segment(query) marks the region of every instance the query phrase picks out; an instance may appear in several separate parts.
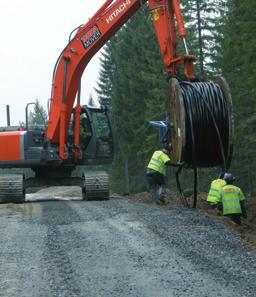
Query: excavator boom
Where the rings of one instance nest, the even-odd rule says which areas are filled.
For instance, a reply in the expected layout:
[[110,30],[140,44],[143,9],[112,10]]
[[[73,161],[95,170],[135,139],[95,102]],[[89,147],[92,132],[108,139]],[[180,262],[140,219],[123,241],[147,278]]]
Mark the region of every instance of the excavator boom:
[[[67,159],[66,145],[67,133],[75,98],[79,88],[81,77],[85,68],[91,59],[118,30],[147,2],[149,6],[156,31],[159,44],[161,50],[166,71],[172,75],[176,74],[179,64],[183,64],[185,73],[188,77],[193,78],[193,71],[192,64],[195,59],[193,55],[177,55],[176,26],[178,27],[179,35],[183,40],[186,35],[178,0],[140,0],[120,0],[114,1],[108,0],[86,24],[79,27],[74,37],[64,49],[57,62],[53,78],[49,120],[46,135],[51,142],[59,145],[59,155],[61,159]],[[78,146],[79,130],[79,125],[75,124],[75,129],[74,133],[75,145]],[[76,108],[76,122],[79,122],[79,102]],[[77,157],[82,156],[78,152]]]

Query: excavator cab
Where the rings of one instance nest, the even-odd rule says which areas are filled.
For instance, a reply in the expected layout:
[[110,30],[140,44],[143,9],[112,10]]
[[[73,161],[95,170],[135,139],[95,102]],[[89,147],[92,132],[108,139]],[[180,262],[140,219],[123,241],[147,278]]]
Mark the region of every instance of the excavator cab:
[[[82,151],[83,158],[78,164],[85,165],[95,165],[108,164],[113,161],[113,154],[114,150],[113,145],[113,135],[108,114],[108,111],[106,107],[98,107],[82,106],[81,110],[80,119],[80,137],[79,144]],[[71,119],[71,126],[73,126],[73,122]]]

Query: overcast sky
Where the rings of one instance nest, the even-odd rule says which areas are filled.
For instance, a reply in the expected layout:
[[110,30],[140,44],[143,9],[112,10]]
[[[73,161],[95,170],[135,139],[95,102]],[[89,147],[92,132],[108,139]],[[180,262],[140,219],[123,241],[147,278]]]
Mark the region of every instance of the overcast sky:
[[[0,125],[6,125],[6,104],[10,104],[11,114],[11,125],[18,124],[20,120],[24,122],[25,106],[27,103],[38,99],[42,105],[46,108],[48,99],[50,97],[52,73],[55,62],[60,53],[67,43],[70,32],[76,27],[87,22],[106,0],[95,0],[91,1],[85,0],[46,0],[42,1],[28,0],[0,0]],[[96,85],[99,65],[99,52],[91,61],[85,71],[83,76],[82,87],[82,103],[86,103],[90,94],[95,95],[93,89]]]

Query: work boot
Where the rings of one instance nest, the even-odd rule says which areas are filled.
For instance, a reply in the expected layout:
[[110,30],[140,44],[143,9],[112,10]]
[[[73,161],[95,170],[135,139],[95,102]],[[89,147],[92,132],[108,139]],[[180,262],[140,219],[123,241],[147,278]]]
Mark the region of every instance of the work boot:
[[164,196],[160,196],[159,199],[159,200],[161,204],[165,204],[166,202],[165,197]]

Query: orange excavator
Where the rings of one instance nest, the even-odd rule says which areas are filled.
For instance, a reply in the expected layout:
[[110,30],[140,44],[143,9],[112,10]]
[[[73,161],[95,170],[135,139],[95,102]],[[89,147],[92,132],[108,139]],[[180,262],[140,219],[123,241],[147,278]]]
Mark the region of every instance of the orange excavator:
[[[75,166],[83,165],[106,164],[112,162],[113,152],[113,142],[111,129],[106,107],[98,108],[80,105],[80,83],[83,72],[90,60],[106,43],[143,5],[147,3],[154,25],[166,72],[172,77],[182,74],[189,80],[194,80],[193,65],[195,57],[189,54],[186,42],[186,33],[178,0],[107,0],[97,12],[91,17],[87,23],[78,27],[67,45],[62,51],[54,67],[48,124],[46,128],[39,125],[30,126],[26,121],[25,129],[9,126],[0,128],[0,168],[31,168],[34,173],[34,177],[24,177],[24,174],[0,174],[0,202],[23,202],[25,198],[25,192],[27,188],[48,185],[76,185],[81,187],[84,199],[103,198],[108,198],[108,179],[106,174],[87,175],[87,173],[75,176],[74,172]],[[178,54],[177,35],[182,39],[185,54]]]

